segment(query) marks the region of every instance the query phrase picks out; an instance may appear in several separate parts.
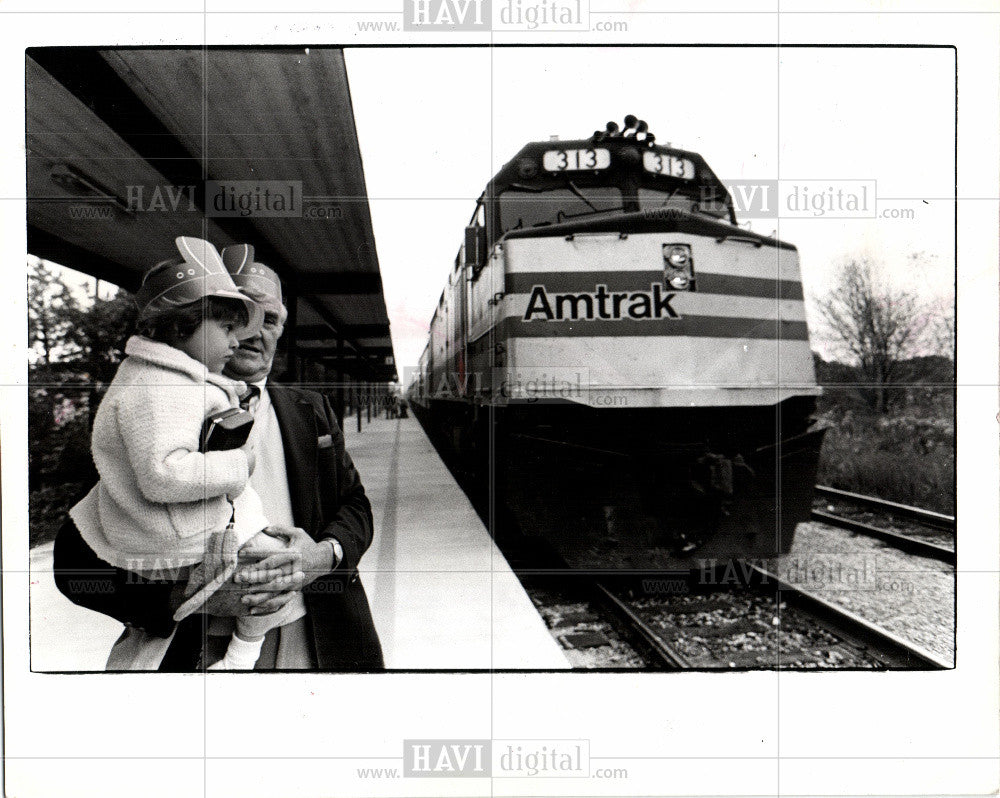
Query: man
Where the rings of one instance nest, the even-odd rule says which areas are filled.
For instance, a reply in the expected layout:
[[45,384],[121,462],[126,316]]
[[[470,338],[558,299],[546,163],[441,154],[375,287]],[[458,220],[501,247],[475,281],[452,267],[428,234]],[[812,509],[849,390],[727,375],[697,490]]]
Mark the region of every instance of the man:
[[[238,286],[264,306],[265,322],[259,334],[243,341],[224,374],[254,386],[260,394],[249,399],[256,416],[252,434],[257,463],[251,482],[261,496],[271,531],[288,540],[288,550],[266,556],[247,547],[240,551],[241,566],[230,589],[218,592],[206,606],[205,613],[189,616],[179,626],[159,669],[186,671],[212,664],[223,652],[230,616],[274,612],[301,590],[306,606],[305,618],[269,632],[256,669],[370,670],[383,668],[382,654],[365,593],[357,574],[357,563],[372,541],[373,527],[370,505],[359,477],[345,448],[343,435],[327,400],[316,392],[266,383],[287,316],[277,275],[269,267],[253,262],[253,246],[240,245],[223,250],[223,260]],[[56,584],[70,600],[162,638],[173,632],[173,611],[184,598],[184,584],[146,580],[98,561],[69,521],[60,532],[55,547]],[[80,576],[94,572],[103,589],[88,588]]]

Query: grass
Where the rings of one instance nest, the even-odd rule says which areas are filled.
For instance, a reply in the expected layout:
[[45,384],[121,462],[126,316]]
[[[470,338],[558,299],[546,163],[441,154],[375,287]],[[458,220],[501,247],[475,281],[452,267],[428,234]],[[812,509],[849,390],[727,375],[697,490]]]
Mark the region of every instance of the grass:
[[826,435],[820,461],[818,483],[949,514],[955,513],[955,443],[952,391],[938,391],[931,402],[926,395],[907,402],[905,407],[883,415],[872,414],[851,401],[844,389],[828,388],[820,404],[820,416],[830,427]]

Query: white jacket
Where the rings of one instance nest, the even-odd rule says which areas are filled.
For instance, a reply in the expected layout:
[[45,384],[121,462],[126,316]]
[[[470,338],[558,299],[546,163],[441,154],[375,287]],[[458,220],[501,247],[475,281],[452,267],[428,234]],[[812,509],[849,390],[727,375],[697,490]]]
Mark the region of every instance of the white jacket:
[[[126,355],[96,413],[92,435],[92,455],[100,477],[98,484],[69,512],[84,539],[99,557],[116,566],[150,575],[168,576],[174,569],[203,561],[209,534],[226,528],[232,509],[225,496],[238,497],[248,486],[248,458],[242,449],[199,453],[200,429],[209,413],[236,406],[245,384],[208,372],[204,365],[174,347],[135,335],[126,342]],[[241,499],[240,528],[254,532],[266,525],[257,494]]]

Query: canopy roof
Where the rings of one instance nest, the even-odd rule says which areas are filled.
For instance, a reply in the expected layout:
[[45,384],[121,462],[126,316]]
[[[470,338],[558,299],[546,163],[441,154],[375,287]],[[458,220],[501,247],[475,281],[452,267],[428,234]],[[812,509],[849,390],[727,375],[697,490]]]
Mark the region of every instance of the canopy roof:
[[179,49],[31,48],[26,56],[28,252],[134,290],[145,268],[176,253],[172,239],[181,234],[204,237],[220,248],[233,243],[253,243],[257,260],[274,268],[284,281],[289,314],[286,338],[293,351],[371,381],[388,381],[397,377],[343,52],[337,48],[207,48]]

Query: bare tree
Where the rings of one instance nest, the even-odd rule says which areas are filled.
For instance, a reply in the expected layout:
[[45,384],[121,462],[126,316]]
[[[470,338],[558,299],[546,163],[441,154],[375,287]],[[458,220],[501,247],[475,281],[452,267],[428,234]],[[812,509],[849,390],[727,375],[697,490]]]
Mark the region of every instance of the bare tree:
[[891,393],[888,388],[903,378],[902,361],[913,355],[929,318],[928,313],[913,292],[891,286],[881,277],[878,267],[867,259],[850,260],[842,266],[832,291],[815,303],[834,337],[857,367],[864,386],[862,392],[874,410],[883,413],[889,409]]
[[931,318],[927,326],[927,345],[933,353],[954,361],[956,354],[956,327],[955,320],[954,293],[949,295],[940,298],[931,305]]

